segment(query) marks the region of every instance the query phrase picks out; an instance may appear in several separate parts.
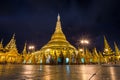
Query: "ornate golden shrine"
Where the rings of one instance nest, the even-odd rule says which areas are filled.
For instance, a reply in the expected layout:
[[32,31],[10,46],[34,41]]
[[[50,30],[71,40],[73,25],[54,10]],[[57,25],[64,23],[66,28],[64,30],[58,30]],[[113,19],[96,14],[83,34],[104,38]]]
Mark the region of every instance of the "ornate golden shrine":
[[15,34],[13,34],[13,36],[9,43],[5,46],[5,47],[4,49],[1,41],[0,48],[0,63],[22,63],[22,55],[19,54],[16,46]]

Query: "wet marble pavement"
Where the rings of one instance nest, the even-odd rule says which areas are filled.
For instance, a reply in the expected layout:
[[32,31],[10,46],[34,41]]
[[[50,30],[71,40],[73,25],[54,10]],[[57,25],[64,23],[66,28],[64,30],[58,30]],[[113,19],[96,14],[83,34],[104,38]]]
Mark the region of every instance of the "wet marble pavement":
[[12,64],[8,64],[4,65],[0,65],[0,80],[120,80],[120,66],[114,65],[28,65]]

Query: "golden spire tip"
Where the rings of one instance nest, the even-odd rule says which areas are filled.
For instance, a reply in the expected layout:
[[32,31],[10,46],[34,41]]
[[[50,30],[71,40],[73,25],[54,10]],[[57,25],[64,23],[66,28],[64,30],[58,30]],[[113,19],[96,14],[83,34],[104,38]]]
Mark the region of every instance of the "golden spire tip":
[[60,16],[58,12],[58,18],[57,16],[58,22],[60,20]]

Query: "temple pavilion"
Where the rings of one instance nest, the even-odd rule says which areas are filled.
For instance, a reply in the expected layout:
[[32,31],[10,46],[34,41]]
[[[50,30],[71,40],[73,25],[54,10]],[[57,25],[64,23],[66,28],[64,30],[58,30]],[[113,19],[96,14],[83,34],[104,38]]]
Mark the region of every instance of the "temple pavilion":
[[77,52],[76,48],[68,42],[62,30],[60,18],[59,14],[58,14],[56,26],[55,30],[49,42],[40,49],[41,50],[34,53],[32,54],[36,56],[38,63],[48,64],[51,63],[56,64],[71,63],[75,63],[75,59]]

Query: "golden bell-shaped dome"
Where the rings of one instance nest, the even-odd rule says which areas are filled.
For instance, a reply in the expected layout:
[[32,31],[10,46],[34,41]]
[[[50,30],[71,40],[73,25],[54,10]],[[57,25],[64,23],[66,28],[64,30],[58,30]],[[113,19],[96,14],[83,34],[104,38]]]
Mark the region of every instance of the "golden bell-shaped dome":
[[61,25],[60,18],[59,14],[58,14],[56,26],[54,34],[52,35],[51,39],[46,45],[41,48],[42,51],[49,49],[58,49],[56,50],[61,49],[71,49],[76,50],[76,48],[74,47],[67,41],[65,36],[62,30]]

